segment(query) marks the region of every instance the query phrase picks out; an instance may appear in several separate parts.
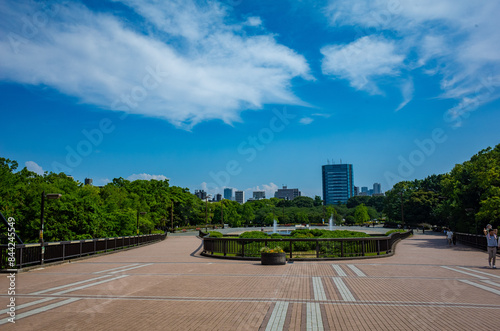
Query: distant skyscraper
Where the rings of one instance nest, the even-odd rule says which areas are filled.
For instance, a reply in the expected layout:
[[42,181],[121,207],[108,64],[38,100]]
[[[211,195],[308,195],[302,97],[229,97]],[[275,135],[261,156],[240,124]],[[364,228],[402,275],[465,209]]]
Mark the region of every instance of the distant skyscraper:
[[244,191],[235,191],[235,201],[241,204],[245,203],[244,202]]
[[355,186],[354,187],[354,196],[358,196],[359,194],[359,187]]
[[373,186],[373,194],[378,194],[382,193],[381,190],[381,184],[379,183],[374,183]]
[[222,200],[222,195],[219,193],[217,193],[215,197],[215,201],[219,202],[220,201]]
[[297,189],[288,189],[287,186],[282,186],[284,187],[275,192],[275,197],[280,199],[291,200],[292,200],[297,197],[301,196],[301,192]]
[[194,196],[195,195],[199,198],[203,200],[205,200],[207,197],[207,193],[203,190],[195,190]]
[[346,203],[348,199],[354,196],[353,172],[353,168],[352,164],[334,164],[332,165],[323,165],[322,168],[323,194],[323,200],[326,205],[331,204]]
[[224,199],[231,200],[232,200],[233,193],[233,189],[231,188],[225,188],[224,191]]
[[265,191],[254,191],[253,194],[253,199],[256,200],[265,199]]
[[89,178],[85,178],[84,182],[86,186],[87,185],[93,185],[93,179]]
[[368,187],[361,187],[361,192],[364,193],[368,194]]

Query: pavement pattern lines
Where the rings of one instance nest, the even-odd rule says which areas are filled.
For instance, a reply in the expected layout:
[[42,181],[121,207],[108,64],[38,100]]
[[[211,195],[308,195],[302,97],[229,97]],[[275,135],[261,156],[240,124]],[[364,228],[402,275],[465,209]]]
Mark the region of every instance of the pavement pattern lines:
[[[445,246],[446,241],[437,236],[417,235],[400,243],[395,256],[373,260],[329,262],[297,262],[283,266],[262,266],[256,262],[208,259],[198,256],[199,240],[193,237],[176,238],[172,237],[161,243],[69,264],[51,267],[18,275],[19,289],[16,324],[5,323],[2,327],[6,329],[24,330],[41,329],[62,330],[74,328],[114,329],[119,328],[142,328],[164,330],[393,330],[430,330],[487,329],[483,322],[486,318],[493,323],[500,323],[500,274],[476,263],[482,259],[486,260],[485,253],[459,246],[455,249]],[[58,285],[50,287],[47,277],[57,277]],[[38,279],[43,286],[36,289],[30,283]],[[0,293],[0,303],[8,301],[8,295]],[[28,291],[22,289],[25,280],[30,282]],[[6,279],[0,279],[0,288],[7,285]]]

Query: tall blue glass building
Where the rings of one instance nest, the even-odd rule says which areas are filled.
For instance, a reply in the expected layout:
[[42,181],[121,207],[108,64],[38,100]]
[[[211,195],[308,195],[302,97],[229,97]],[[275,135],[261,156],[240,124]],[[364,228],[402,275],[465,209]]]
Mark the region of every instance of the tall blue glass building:
[[224,199],[231,200],[232,198],[233,193],[233,189],[231,188],[225,188],[223,194],[224,192]]
[[348,199],[354,196],[353,168],[352,164],[335,164],[331,165],[323,165],[322,168],[323,194],[323,200],[325,205],[331,204],[346,203]]

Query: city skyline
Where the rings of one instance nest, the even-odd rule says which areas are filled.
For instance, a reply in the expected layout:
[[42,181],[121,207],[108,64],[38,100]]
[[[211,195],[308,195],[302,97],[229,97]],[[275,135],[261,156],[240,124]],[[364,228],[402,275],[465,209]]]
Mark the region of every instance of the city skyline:
[[112,1],[20,2],[7,0],[0,3],[0,120],[4,125],[4,139],[0,140],[0,156],[18,161],[20,166],[40,174],[46,171],[63,172],[80,181],[92,176],[94,185],[101,186],[116,178],[169,180],[171,185],[221,194],[226,186],[249,192],[265,191],[267,197],[283,185],[299,189],[305,197],[322,196],[320,165],[329,162],[355,164],[355,185],[364,186],[379,182],[385,192],[399,181],[419,179],[451,171],[454,165],[470,159],[478,151],[500,143],[498,131],[500,98],[500,23],[496,18],[500,3],[401,0],[394,2],[359,0],[277,1],[163,1]]

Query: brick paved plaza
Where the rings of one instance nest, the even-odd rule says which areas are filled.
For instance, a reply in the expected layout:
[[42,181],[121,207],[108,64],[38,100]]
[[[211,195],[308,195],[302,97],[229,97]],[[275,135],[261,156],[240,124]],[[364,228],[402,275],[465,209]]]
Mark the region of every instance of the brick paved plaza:
[[281,266],[263,266],[254,261],[230,261],[200,257],[201,240],[193,236],[173,236],[162,242],[139,248],[64,264],[45,267],[18,274],[16,278],[16,324],[8,323],[7,312],[9,281],[4,273],[0,282],[2,316],[0,328],[7,330],[270,330],[496,330],[500,322],[500,271],[486,268],[487,253],[462,246],[448,247],[443,235],[418,234],[398,244],[395,256],[384,258],[346,261],[296,262]]

